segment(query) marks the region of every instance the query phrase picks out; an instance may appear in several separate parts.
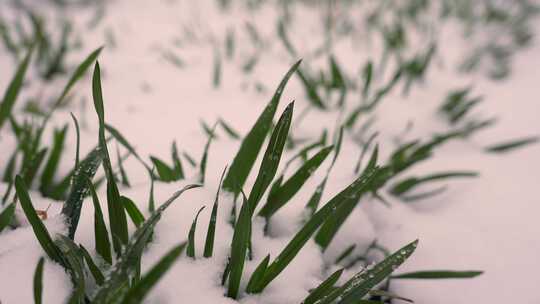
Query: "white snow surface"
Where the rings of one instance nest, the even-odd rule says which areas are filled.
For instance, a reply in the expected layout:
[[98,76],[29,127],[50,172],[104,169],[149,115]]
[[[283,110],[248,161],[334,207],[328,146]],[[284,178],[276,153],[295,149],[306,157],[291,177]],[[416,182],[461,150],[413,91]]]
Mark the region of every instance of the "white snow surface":
[[[407,138],[425,137],[444,127],[435,111],[449,90],[473,84],[475,94],[485,96],[482,115],[500,118],[496,125],[466,140],[452,142],[438,149],[433,158],[409,170],[405,176],[455,169],[480,171],[480,178],[449,181],[449,189],[439,196],[415,203],[404,203],[387,195],[390,208],[374,200],[363,200],[348,219],[324,256],[313,241],[309,242],[286,270],[259,296],[243,295],[238,302],[269,304],[298,303],[334,269],[326,269],[325,262],[333,260],[348,244],[356,243],[359,253],[375,239],[393,251],[418,237],[420,244],[414,254],[398,272],[435,269],[484,270],[484,275],[468,280],[405,280],[392,282],[392,290],[421,304],[442,303],[540,303],[537,274],[540,269],[539,211],[540,144],[503,155],[486,154],[480,148],[502,140],[540,133],[539,114],[540,45],[537,41],[514,59],[512,76],[503,82],[493,82],[480,75],[460,75],[452,67],[469,43],[460,37],[458,28],[449,23],[441,33],[437,63],[429,71],[424,84],[414,87],[406,98],[398,89],[381,102],[375,127],[382,133],[378,139],[383,161],[396,146],[393,140],[412,119],[416,123]],[[105,32],[114,31],[116,46],[106,45],[99,58],[103,73],[103,87],[107,122],[119,129],[143,156],[153,155],[169,160],[171,141],[176,140],[180,148],[199,158],[207,138],[200,126],[201,119],[211,125],[219,116],[245,135],[269,99],[282,76],[293,62],[277,40],[268,45],[253,73],[243,75],[239,66],[251,52],[247,46],[238,45],[234,60],[222,62],[221,87],[212,88],[213,52],[212,39],[223,39],[228,26],[241,27],[246,20],[253,22],[263,34],[275,31],[275,11],[268,7],[255,16],[235,9],[226,17],[217,11],[213,1],[164,1],[120,0],[109,3],[103,21],[93,30],[82,32],[83,50],[69,56],[74,64],[95,48],[105,43]],[[202,259],[202,250],[211,208],[221,172],[233,158],[240,144],[218,131],[218,138],[210,147],[205,187],[187,192],[167,210],[156,228],[156,237],[143,257],[143,272],[148,269],[168,250],[186,239],[193,218],[202,204],[207,206],[199,218],[196,241],[197,259],[181,258],[151,292],[146,303],[236,303],[224,295],[220,282],[233,231],[226,222],[233,199],[226,194],[221,195],[214,259]],[[0,233],[0,300],[3,304],[32,303],[32,277],[39,257],[45,255],[28,226]],[[289,204],[277,213],[271,224],[272,239],[263,235],[263,222],[257,220],[253,229],[253,261],[247,262],[243,281],[268,253],[274,258],[298,229],[304,206],[329,164],[328,159]],[[97,117],[92,107],[89,75],[76,86],[76,100],[86,99],[84,107],[79,102],[55,114],[51,127],[70,122],[70,110],[82,121],[82,155],[97,143]],[[343,149],[329,179],[322,201],[327,201],[355,178],[352,170],[359,153],[357,146],[346,135]],[[71,290],[71,282],[61,267],[47,259],[44,274],[44,303],[63,303]],[[351,45],[350,40],[336,44],[337,59],[349,71],[356,71],[369,58],[378,58],[377,45]],[[144,169],[131,157],[125,164],[133,187],[120,192],[133,199],[147,215],[147,204],[150,185]],[[296,136],[317,138],[323,128],[334,129],[338,115],[314,111],[292,127]],[[93,208],[90,200],[85,200],[75,240],[94,253]],[[317,12],[307,9],[301,13],[303,27],[293,34],[300,49],[316,43],[310,38],[318,21]],[[296,100],[295,118],[309,105],[299,80],[294,77],[284,91],[278,114],[290,100]],[[196,182],[196,170],[189,170],[188,181],[155,184],[156,203],[162,202],[187,183]],[[172,45],[185,24],[195,25],[205,35],[182,49]],[[0,51],[0,88],[6,88],[15,68],[11,57]],[[60,216],[61,203],[53,202],[46,225],[51,233],[66,231]],[[0,173],[14,148],[14,139],[4,132],[0,149]],[[174,50],[185,62],[185,67],[179,68],[164,60],[159,51],[164,48]],[[92,13],[69,11],[82,28],[92,17]],[[32,191],[31,196],[37,209],[45,209],[51,202]],[[75,132],[70,127],[66,155],[75,155]],[[64,79],[47,89],[52,96],[62,89]],[[62,160],[62,173],[67,172],[74,163],[72,158]],[[261,94],[252,87],[257,80],[267,88]],[[251,174],[246,189],[250,188],[255,177]],[[103,204],[105,195],[103,187],[100,192]],[[4,193],[6,186],[0,184],[0,193]],[[50,129],[45,138],[53,136]]]

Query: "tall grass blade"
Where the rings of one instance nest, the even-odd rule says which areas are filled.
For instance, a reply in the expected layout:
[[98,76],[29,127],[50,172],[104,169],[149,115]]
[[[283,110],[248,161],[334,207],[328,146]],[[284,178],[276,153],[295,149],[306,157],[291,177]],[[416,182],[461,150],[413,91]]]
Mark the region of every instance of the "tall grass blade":
[[199,215],[204,210],[205,206],[202,206],[198,211],[192,223],[188,236],[188,242],[186,251],[186,255],[191,258],[195,259],[196,254],[195,243],[196,227]]
[[34,272],[33,283],[33,287],[34,303],[37,304],[41,304],[42,302],[43,280],[43,271],[44,263],[45,261],[43,257],[40,257],[40,258]]
[[107,230],[103,216],[102,210],[100,206],[100,202],[95,189],[91,181],[87,180],[88,185],[92,198],[94,209],[94,224],[95,246],[96,251],[107,263],[112,264],[111,248]]
[[272,98],[261,114],[252,128],[245,137],[232,163],[223,183],[224,189],[231,191],[242,188],[254,164],[258,154],[262,146],[267,134],[271,127],[273,118],[277,109],[281,96],[286,85],[292,75],[298,68],[301,62],[300,60],[293,65],[285,75],[278,86]]
[[216,225],[217,219],[217,215],[219,203],[219,197],[222,184],[223,180],[227,167],[225,167],[221,175],[220,180],[216,194],[209,222],[208,227],[205,243],[204,252],[204,257],[208,258],[212,256],[213,252],[215,237]]

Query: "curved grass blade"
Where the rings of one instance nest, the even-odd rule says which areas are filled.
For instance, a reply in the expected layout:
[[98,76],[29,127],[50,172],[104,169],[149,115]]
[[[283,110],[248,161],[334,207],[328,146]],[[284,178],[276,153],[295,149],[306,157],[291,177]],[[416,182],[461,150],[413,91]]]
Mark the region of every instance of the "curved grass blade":
[[22,86],[24,82],[24,78],[29,64],[33,50],[33,44],[28,50],[28,51],[22,62],[19,65],[16,72],[9,85],[3,97],[2,102],[0,105],[0,130],[5,122],[9,117],[17,98]]
[[225,167],[221,175],[213,206],[208,227],[203,256],[207,258],[211,257],[213,254],[214,243],[215,237],[215,233],[217,218],[220,191],[225,173],[228,167]]
[[339,288],[335,290],[321,300],[316,303],[321,304],[327,304],[334,303],[335,300],[339,298],[339,304],[351,304],[356,303],[371,291],[371,289],[386,278],[388,278],[394,270],[402,264],[415,250],[417,246],[418,240],[417,240],[405,246],[376,265],[372,268],[363,270],[356,274],[346,283]]
[[283,91],[292,74],[297,70],[301,60],[293,65],[282,79],[275,92],[272,98],[261,114],[252,128],[245,137],[232,163],[223,183],[224,189],[232,192],[243,187],[246,180],[253,166],[269,130]]
[[88,178],[87,182],[91,193],[94,209],[94,224],[95,246],[96,251],[104,260],[110,264],[112,264],[111,248],[108,236],[108,232],[105,223],[100,205],[99,199],[96,192],[95,188],[90,180]]
[[13,217],[15,213],[15,209],[16,203],[12,203],[4,209],[0,214],[0,232],[2,232],[5,228],[9,226],[13,219]]
[[213,138],[214,138],[215,130],[217,126],[217,122],[212,128],[210,131],[211,132],[206,143],[200,163],[200,183],[204,185],[206,169],[208,154],[209,149]]
[[65,138],[67,130],[67,124],[62,129],[58,130],[55,129],[54,132],[52,148],[47,161],[46,160],[45,166],[41,175],[40,184],[40,192],[46,196],[51,190],[52,182],[53,184],[54,175],[57,170],[61,155],[64,149]]
[[258,174],[251,191],[248,200],[250,211],[253,214],[261,198],[275,176],[288,135],[289,129],[291,124],[294,106],[294,102],[291,102],[284,111],[274,129],[263,158]]
[[132,288],[131,287],[122,302],[124,304],[134,304],[143,303],[144,298],[148,293],[163,276],[172,266],[176,260],[180,257],[183,250],[185,246],[185,242],[181,244],[176,246],[172,249],[165,255],[143,276],[141,280],[136,283]]
[[62,208],[62,213],[66,218],[68,225],[68,234],[69,238],[74,239],[75,234],[78,224],[83,201],[87,195],[89,190],[88,180],[91,180],[94,176],[102,161],[102,152],[99,148],[89,153],[88,157],[83,160],[75,171],[72,181],[72,186],[69,195]]
[[143,215],[136,205],[132,200],[127,197],[123,196],[120,197],[121,201],[125,209],[132,221],[134,225],[138,228],[143,223],[145,219]]
[[285,269],[307,242],[319,227],[330,218],[335,217],[334,213],[342,204],[346,203],[351,196],[357,196],[361,193],[365,192],[370,186],[371,181],[375,179],[380,169],[376,168],[370,168],[345,189],[335,196],[310,218],[281,252],[278,256],[267,269],[263,277],[253,289],[253,293],[259,293],[274,279]]
[[192,223],[188,236],[188,243],[186,251],[186,255],[191,258],[195,259],[196,252],[195,251],[195,237],[197,221],[200,214],[203,210],[204,210],[205,206],[202,206],[198,211]]
[[227,296],[234,299],[237,299],[239,294],[240,283],[251,236],[251,212],[249,203],[244,194],[243,196],[243,203],[235,226],[234,227],[234,232],[231,247],[231,251],[229,265],[230,267],[228,287],[227,292]]
[[33,230],[35,235],[43,249],[51,259],[62,265],[65,265],[62,253],[56,245],[36,212],[27,191],[27,187],[24,181],[20,175],[15,176],[15,189],[22,208]]
[[538,142],[540,139],[539,137],[527,137],[529,138],[525,138],[512,141],[493,145],[489,146],[485,148],[485,151],[493,153],[505,153],[518,148],[524,147],[524,146]]
[[302,302],[302,304],[313,304],[330,293],[333,290],[334,286],[341,276],[344,269],[339,269],[330,275],[329,277],[313,290],[310,293]]
[[74,115],[74,114],[70,112],[70,114],[74,123],[76,132],[76,149],[75,164],[75,168],[77,168],[79,163],[80,147],[80,130],[78,121]]
[[41,304],[42,302],[43,280],[43,273],[44,259],[45,258],[41,257],[40,258],[34,272],[33,283],[33,287],[34,303],[37,304]]
[[128,291],[128,284],[131,278],[137,271],[139,262],[143,251],[150,240],[155,226],[160,219],[163,212],[181,195],[186,191],[201,186],[200,185],[187,185],[187,186],[176,192],[153,213],[134,233],[114,267],[107,277],[103,285],[97,291],[92,303],[95,304],[106,304],[121,303]]
[[469,278],[473,278],[482,274],[483,274],[483,271],[462,271],[440,270],[431,270],[429,271],[421,271],[405,273],[400,274],[392,276],[391,275],[391,279],[456,279]]
[[99,268],[97,266],[88,252],[84,246],[80,245],[79,244],[79,249],[95,281],[97,285],[102,285],[105,279],[103,274]]
[[104,157],[103,166],[105,171],[107,182],[107,200],[110,226],[114,250],[119,256],[121,253],[123,244],[127,244],[128,240],[128,234],[127,221],[124,209],[120,199],[120,195],[116,183],[107,147],[105,136],[105,119],[99,63],[96,60],[92,82],[92,93],[94,101],[94,104],[99,121],[99,144]]
[[302,187],[315,171],[322,163],[333,149],[333,145],[322,149],[316,154],[302,165],[292,176],[275,190],[270,192],[266,205],[260,210],[259,215],[264,217],[269,218],[289,201]]
[[478,173],[475,172],[463,171],[461,172],[448,172],[429,175],[425,177],[419,178],[413,177],[407,178],[393,186],[390,190],[390,194],[391,193],[398,196],[404,194],[409,191],[423,183],[431,181],[439,180],[443,179],[459,177],[477,177]]

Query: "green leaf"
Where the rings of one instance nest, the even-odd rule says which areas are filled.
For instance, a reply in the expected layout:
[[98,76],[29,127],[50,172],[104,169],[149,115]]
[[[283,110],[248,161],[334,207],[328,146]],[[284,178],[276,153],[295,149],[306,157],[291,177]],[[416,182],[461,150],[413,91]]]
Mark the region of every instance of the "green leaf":
[[329,277],[313,290],[310,293],[304,300],[301,304],[314,304],[320,299],[327,295],[333,290],[334,286],[341,276],[344,269],[339,269],[333,273]]
[[150,158],[156,169],[160,180],[166,182],[171,182],[180,179],[180,177],[175,173],[174,169],[170,168],[169,166],[159,159],[155,157],[150,157]]
[[24,78],[28,67],[33,50],[33,45],[28,50],[28,52],[23,60],[19,65],[16,72],[9,85],[3,97],[2,102],[0,105],[0,131],[5,121],[10,117],[12,110],[22,86],[24,82]]
[[41,304],[42,302],[43,279],[43,273],[44,259],[45,258],[41,257],[40,258],[34,272],[33,283],[34,304]]
[[322,110],[326,110],[326,106],[319,95],[317,91],[317,87],[314,81],[311,79],[299,69],[297,72],[297,74],[300,79],[302,83],[307,96],[312,105]]
[[284,111],[274,129],[260,166],[258,174],[251,191],[248,200],[251,212],[254,212],[261,198],[275,176],[288,135],[289,130],[292,119],[294,104],[294,102],[291,102]]
[[[128,292],[129,282],[132,277],[137,270],[142,253],[144,249],[150,240],[155,226],[160,219],[162,214],[180,195],[186,191],[201,186],[199,185],[188,185],[176,192],[164,203],[136,230],[117,261],[114,268],[107,277],[103,285],[97,290],[92,304],[110,304],[121,303]],[[137,282],[144,282],[144,277],[143,279]]]
[[289,201],[302,187],[309,178],[327,157],[334,147],[330,146],[322,149],[316,154],[302,165],[292,176],[275,190],[270,192],[266,205],[260,210],[259,215],[264,217],[269,218]]
[[105,129],[125,148],[133,155],[134,155],[137,160],[147,169],[147,171],[151,172],[152,170],[148,164],[144,161],[136,151],[135,149],[127,140],[117,129],[112,126],[108,124],[105,124]]
[[391,194],[398,196],[404,194],[409,191],[423,183],[438,180],[451,178],[462,177],[477,177],[478,173],[474,172],[464,171],[462,172],[447,172],[429,175],[424,177],[418,178],[414,177],[410,177],[403,180],[394,185],[390,190]]
[[493,145],[487,147],[484,149],[488,152],[495,153],[504,153],[509,152],[515,149],[523,147],[527,145],[535,143],[539,141],[540,139],[539,137],[527,137],[529,138],[525,138],[511,141]]
[[69,238],[62,235],[58,235],[57,238],[56,243],[64,256],[65,263],[65,267],[70,275],[74,288],[72,293],[71,298],[69,303],[84,303],[85,295],[85,277],[83,255],[80,251],[79,247]]
[[104,157],[103,166],[104,167],[107,181],[107,200],[109,215],[109,219],[114,251],[119,255],[121,254],[123,244],[127,244],[128,240],[128,232],[126,215],[120,197],[119,191],[117,186],[115,180],[105,138],[105,119],[99,63],[96,61],[92,83],[92,89],[94,104],[99,121],[99,143]]
[[99,268],[97,266],[88,252],[84,246],[80,245],[79,244],[80,251],[97,285],[102,285],[105,279],[103,274]]
[[355,197],[369,189],[371,180],[375,179],[380,169],[376,168],[368,168],[364,173],[345,189],[335,196],[310,218],[281,252],[278,256],[267,269],[263,277],[253,289],[253,293],[259,293],[274,279],[285,269],[321,225],[330,218],[334,217],[335,210],[348,201],[351,196]]
[[[340,228],[357,205],[363,195],[369,191],[374,191],[376,186],[373,182],[377,181],[384,171],[379,169],[377,172],[377,177],[367,183],[363,189],[363,191],[358,191],[345,198],[343,203],[336,209],[332,217],[327,220],[322,226],[315,237],[316,243],[320,245],[324,252]],[[378,149],[375,149],[372,154],[371,158],[362,176],[367,172],[371,172],[375,167],[378,153]]]
[[46,228],[37,214],[32,203],[27,191],[27,187],[24,181],[20,175],[15,176],[15,189],[22,208],[33,230],[35,235],[43,249],[51,259],[65,266],[62,253],[53,241]]
[[211,133],[208,137],[208,139],[204,148],[203,154],[200,163],[200,183],[204,185],[207,162],[208,154],[208,153],[212,140],[214,137],[215,130],[217,125],[217,123],[214,125],[210,131],[211,131]]
[[103,48],[102,46],[95,50],[86,57],[84,61],[80,63],[70,78],[59,97],[56,101],[54,105],[51,110],[51,113],[58,107],[60,106],[65,98],[68,94],[71,89],[80,78],[82,78],[88,69],[96,60],[100,53]]
[[229,262],[230,268],[227,296],[234,299],[238,299],[240,284],[247,252],[249,246],[251,235],[251,212],[249,203],[244,194],[243,197],[243,202],[234,230],[231,246],[230,260]]
[[439,270],[432,270],[430,271],[421,271],[405,273],[400,274],[392,276],[391,275],[391,279],[454,279],[469,278],[473,278],[482,274],[483,274],[483,271],[461,271]]
[[225,168],[222,173],[216,194],[211,214],[208,226],[207,234],[205,243],[204,252],[204,257],[208,258],[212,256],[213,254],[214,243],[215,237],[215,233],[217,218],[220,191],[225,173],[227,168]]
[[79,166],[75,171],[72,181],[72,185],[70,193],[62,208],[62,213],[66,218],[68,225],[68,236],[72,239],[74,239],[75,234],[79,221],[82,204],[89,191],[89,187],[88,180],[91,180],[94,176],[102,161],[102,152],[99,148],[91,152],[84,160],[80,162]]
[[224,189],[231,191],[242,188],[253,166],[269,130],[283,91],[292,74],[297,70],[301,62],[299,61],[292,66],[283,78],[277,88],[271,100],[260,115],[253,127],[245,137],[235,157],[225,178],[223,185]]
[[415,251],[418,241],[417,240],[405,246],[373,267],[366,270],[362,270],[353,276],[352,278],[339,288],[335,290],[318,302],[320,304],[327,304],[334,303],[335,300],[339,298],[339,304],[355,304],[366,295],[379,283],[390,276],[393,271],[398,267]]
[[111,248],[108,236],[108,232],[105,223],[100,205],[99,199],[97,195],[96,191],[91,181],[87,180],[91,194],[94,207],[94,223],[95,245],[95,250],[104,260],[110,264],[112,264]]
[[76,151],[75,164],[75,168],[77,168],[79,163],[80,145],[80,130],[78,121],[74,115],[72,114],[74,113],[70,113],[71,116],[75,126],[76,134]]
[[5,228],[9,226],[13,219],[13,218],[15,211],[16,203],[12,203],[5,208],[4,209],[0,214],[0,232],[2,232]]
[[64,148],[65,137],[67,130],[67,124],[62,129],[58,130],[54,129],[54,136],[53,141],[52,148],[47,161],[43,170],[40,181],[40,192],[45,195],[50,191],[50,188],[53,182],[54,175],[57,170],[60,158]]
[[127,294],[122,302],[124,304],[130,304],[143,303],[144,298],[148,293],[163,276],[172,266],[176,260],[180,257],[183,250],[185,246],[185,242],[181,244],[176,246],[172,249],[165,255],[144,275],[142,279],[137,282],[132,288],[130,288]]
[[186,255],[191,258],[195,259],[196,252],[195,251],[195,238],[197,221],[200,214],[205,207],[206,206],[202,206],[198,211],[192,223],[188,236],[188,243],[186,251]]
[[248,293],[252,293],[255,287],[262,279],[267,268],[270,260],[270,255],[267,255],[260,263],[257,267],[252,274],[248,283],[246,287],[246,292]]
[[120,199],[125,209],[132,221],[134,225],[138,228],[143,223],[145,219],[143,215],[136,205],[132,200],[127,197],[123,196],[122,195]]

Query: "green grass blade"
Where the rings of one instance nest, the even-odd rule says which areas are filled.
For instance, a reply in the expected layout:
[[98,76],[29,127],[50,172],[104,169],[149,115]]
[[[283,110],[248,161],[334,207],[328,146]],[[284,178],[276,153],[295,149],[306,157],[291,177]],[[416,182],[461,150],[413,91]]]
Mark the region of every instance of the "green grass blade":
[[5,122],[10,116],[12,110],[22,86],[24,82],[24,78],[30,61],[33,50],[33,46],[31,46],[28,51],[28,52],[23,60],[19,65],[16,72],[9,85],[3,97],[2,102],[0,105],[0,130]]
[[529,138],[525,138],[511,141],[493,145],[489,146],[485,148],[485,151],[493,153],[504,153],[509,152],[515,149],[523,147],[527,145],[535,143],[539,141],[540,139],[539,137],[527,137]]
[[199,215],[204,210],[205,206],[202,206],[198,211],[192,223],[188,236],[188,242],[186,251],[186,255],[191,258],[195,259],[196,252],[195,245],[195,241],[196,227]]
[[100,202],[95,189],[91,181],[87,180],[88,185],[91,193],[94,209],[94,224],[95,246],[96,251],[104,260],[110,264],[112,264],[112,259],[110,241],[109,243],[108,233],[103,216],[102,210],[100,206]]
[[120,175],[120,181],[122,185],[129,188],[130,187],[131,187],[128,177],[123,164],[123,159],[121,155],[120,154],[120,150],[118,146],[118,144],[116,148],[117,162],[118,168]]
[[447,172],[429,175],[421,178],[412,177],[404,179],[396,184],[390,189],[390,193],[397,196],[402,195],[420,185],[427,182],[432,181],[459,177],[457,178],[477,177],[478,173],[474,172],[464,171],[462,172]]
[[132,221],[134,225],[138,228],[143,223],[145,219],[143,215],[136,205],[132,200],[127,197],[123,196],[120,197],[121,201],[125,209]]
[[44,159],[47,152],[47,148],[43,148],[34,155],[32,155],[30,160],[26,163],[23,163],[23,167],[22,174],[24,178],[26,184],[31,185]]
[[456,279],[469,278],[473,278],[482,274],[483,274],[483,271],[461,271],[439,270],[432,270],[430,271],[421,271],[405,273],[400,274],[392,276],[391,275],[391,279]]
[[252,293],[252,292],[257,285],[264,276],[264,274],[268,266],[270,259],[270,255],[267,255],[257,267],[252,274],[248,283],[246,287],[246,292],[248,293]]
[[15,203],[11,203],[10,205],[5,208],[4,209],[0,214],[0,232],[2,232],[5,228],[9,226],[13,219],[13,217],[15,213],[15,208],[16,204]]
[[65,136],[67,131],[67,125],[62,128],[62,129],[54,131],[54,134],[52,148],[47,161],[46,160],[45,166],[41,175],[40,184],[40,192],[45,195],[50,191],[50,188],[53,182],[54,175],[57,170],[61,155],[64,149]]
[[303,72],[299,69],[297,72],[297,74],[300,79],[305,91],[309,101],[310,101],[312,105],[319,109],[324,110],[326,109],[326,105],[324,103],[322,99],[319,95],[317,91],[317,87],[314,81],[311,79]]
[[262,146],[267,134],[271,127],[273,118],[277,109],[282,93],[287,83],[292,75],[298,68],[301,61],[298,61],[292,66],[283,78],[277,88],[272,98],[261,114],[252,128],[245,137],[232,163],[223,183],[223,187],[230,191],[234,191],[243,187],[246,180],[256,160],[258,154]]
[[327,296],[317,303],[322,304],[327,304],[334,303],[335,300],[339,298],[339,304],[351,304],[356,303],[366,295],[379,283],[390,276],[392,272],[404,262],[415,251],[418,241],[417,240],[405,246],[376,265],[372,268],[365,270],[363,270],[353,276],[349,281],[339,288],[335,290]]
[[17,175],[15,178],[15,189],[22,208],[33,230],[35,235],[43,249],[51,259],[63,265],[65,264],[60,250],[53,241],[53,240],[46,228],[37,214],[34,208],[27,190],[27,186],[21,176]]
[[78,121],[74,115],[73,113],[70,113],[71,116],[75,126],[76,134],[76,149],[75,164],[75,168],[77,168],[79,163],[80,147],[80,130]]
[[143,303],[144,298],[155,285],[172,266],[176,260],[180,257],[183,250],[185,246],[185,242],[181,244],[176,246],[172,249],[165,255],[143,276],[141,280],[136,283],[132,288],[130,288],[127,294],[122,302],[124,304],[134,304]]
[[333,149],[333,145],[322,149],[320,151],[307,161],[286,181],[276,190],[270,192],[266,205],[260,210],[259,215],[264,217],[269,218],[289,201],[302,187],[314,172],[322,163]]
[[150,158],[156,169],[158,176],[159,180],[166,182],[170,182],[178,180],[179,178],[175,172],[174,169],[170,168],[169,166],[159,159],[155,157],[150,157]]
[[210,146],[211,143],[214,137],[216,126],[217,128],[217,123],[212,127],[211,132],[205,145],[203,153],[201,158],[200,165],[200,171],[199,176],[200,180],[199,180],[201,184],[204,184],[206,171],[207,161],[208,157],[208,153]]
[[311,237],[323,223],[333,216],[336,209],[349,200],[351,196],[357,196],[361,193],[365,192],[370,186],[370,182],[374,179],[379,171],[378,167],[366,171],[350,185],[335,196],[310,218],[291,240],[267,269],[264,276],[253,290],[254,293],[259,293],[286,268]]
[[204,253],[204,257],[208,258],[213,255],[213,251],[215,238],[215,234],[218,208],[220,191],[225,173],[227,169],[226,167],[222,173],[216,194],[208,226],[207,234],[205,242]]
[[102,285],[105,279],[104,275],[95,263],[89,253],[84,246],[80,245],[79,244],[80,252],[81,252],[84,259],[97,285]]
[[241,138],[237,131],[236,131],[227,123],[222,119],[220,118],[219,117],[218,122],[226,133],[233,139],[239,139]]
[[137,271],[139,262],[143,251],[150,240],[155,226],[160,219],[163,212],[180,196],[186,191],[201,186],[199,185],[188,185],[176,192],[154,212],[146,220],[134,233],[114,267],[107,277],[105,283],[97,291],[92,303],[99,304],[120,303],[128,291],[128,284],[130,280]]
[[103,166],[105,170],[107,182],[107,200],[110,226],[114,250],[119,256],[121,253],[123,244],[127,244],[128,240],[128,232],[126,215],[120,197],[119,191],[116,183],[107,147],[105,136],[105,118],[101,82],[99,62],[96,62],[92,82],[92,89],[94,104],[99,121],[99,144],[104,157]]
[[230,260],[229,263],[230,267],[228,287],[227,292],[227,296],[234,299],[237,299],[239,294],[240,284],[251,236],[251,213],[250,206],[244,194],[243,196],[243,202],[234,230],[231,246]]
[[83,255],[80,251],[79,247],[69,238],[62,235],[58,235],[56,242],[57,246],[62,252],[65,258],[65,264],[72,281],[74,289],[72,293],[70,301],[75,301],[72,303],[83,303],[85,298],[86,278],[84,270],[84,266]]
[[280,118],[273,131],[269,142],[260,166],[259,172],[249,195],[248,201],[250,206],[250,210],[253,214],[257,206],[257,205],[276,174],[284,147],[288,136],[289,129],[291,124],[294,106],[294,102],[292,102],[286,108]]
[[339,269],[330,275],[329,277],[313,290],[310,293],[304,300],[301,304],[313,304],[330,293],[333,290],[334,286],[341,276],[344,269]]
[[84,61],[80,63],[68,81],[61,94],[55,103],[52,109],[51,108],[51,113],[58,107],[60,106],[69,92],[78,80],[81,79],[89,68],[96,60],[100,53],[103,48],[102,46],[95,50],[86,57]]
[[150,172],[151,170],[150,166],[144,161],[136,151],[135,149],[121,133],[117,129],[112,126],[108,124],[105,124],[105,129],[126,149],[133,155],[134,155],[137,160]]
[[33,283],[33,287],[34,303],[37,304],[41,304],[42,302],[43,280],[43,268],[45,260],[42,256],[39,260],[34,272]]
[[102,153],[99,149],[91,152],[88,157],[81,161],[73,176],[71,189],[67,199],[64,204],[62,209],[62,213],[66,218],[68,226],[68,236],[72,239],[74,239],[78,224],[83,201],[89,191],[88,180],[91,180],[94,176],[102,161]]

